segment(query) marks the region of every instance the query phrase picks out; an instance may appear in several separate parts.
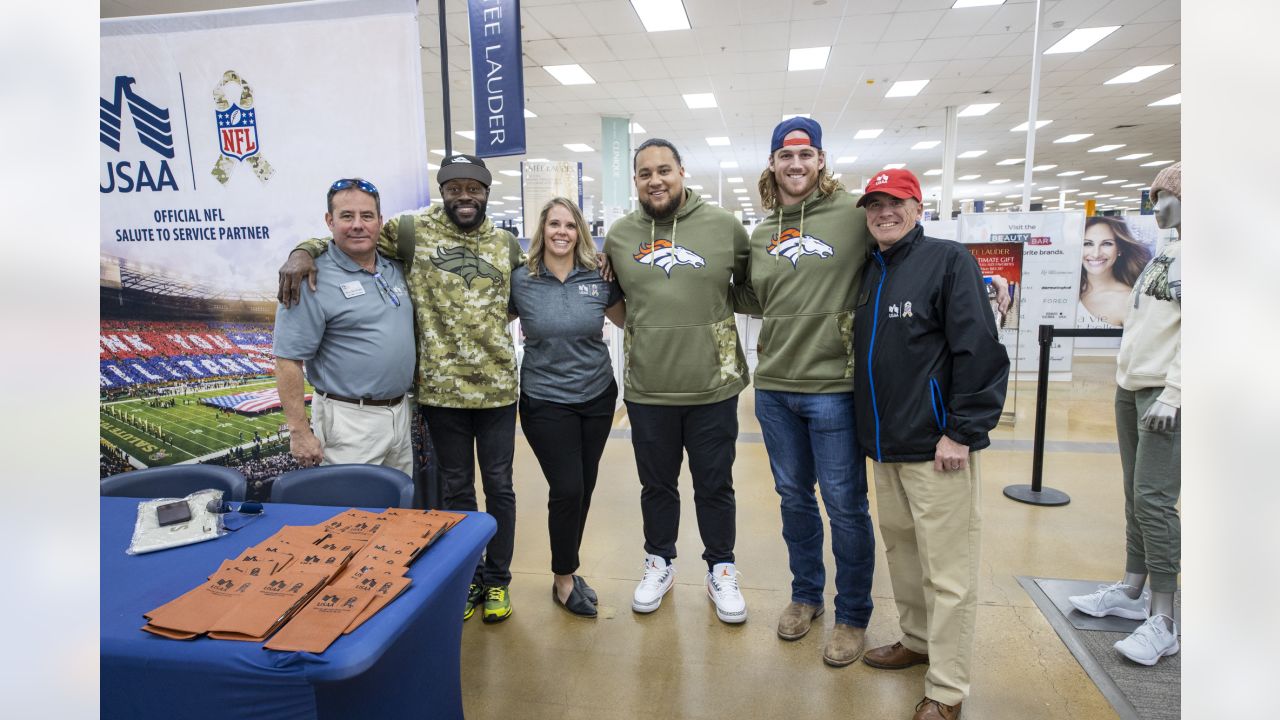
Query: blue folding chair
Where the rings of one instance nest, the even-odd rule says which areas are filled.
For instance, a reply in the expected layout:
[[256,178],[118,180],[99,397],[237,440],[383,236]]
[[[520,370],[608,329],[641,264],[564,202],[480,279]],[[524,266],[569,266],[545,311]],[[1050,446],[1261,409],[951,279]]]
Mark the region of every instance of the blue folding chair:
[[238,470],[225,466],[206,464],[179,464],[125,472],[102,479],[100,485],[100,495],[112,497],[162,498],[169,497],[180,498],[198,491],[212,488],[224,490],[223,500],[238,502],[245,501],[247,481]]
[[335,464],[293,470],[282,474],[273,483],[270,493],[270,502],[334,506],[381,507],[412,508],[415,488],[412,478],[398,470],[387,466],[363,464]]

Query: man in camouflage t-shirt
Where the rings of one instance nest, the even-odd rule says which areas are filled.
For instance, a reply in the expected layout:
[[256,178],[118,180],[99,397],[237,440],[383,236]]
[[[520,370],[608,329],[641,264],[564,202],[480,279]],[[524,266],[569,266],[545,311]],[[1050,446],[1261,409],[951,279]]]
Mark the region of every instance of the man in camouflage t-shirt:
[[[484,622],[501,622],[511,614],[509,587],[515,523],[515,498],[512,480],[515,417],[518,388],[513,342],[507,328],[511,270],[524,262],[519,244],[511,234],[495,227],[485,215],[491,176],[482,159],[460,153],[444,159],[437,174],[443,203],[411,213],[415,243],[411,259],[401,258],[397,247],[401,217],[392,217],[381,230],[377,249],[388,257],[406,260],[406,276],[415,311],[418,361],[416,393],[435,448],[445,510],[477,510],[474,469],[478,453],[487,511],[499,526],[471,583],[464,619],[470,618],[477,604],[484,603]],[[281,301],[288,305],[297,297],[302,277],[314,272],[313,258],[324,252],[328,240],[308,240],[299,244],[281,270]]]

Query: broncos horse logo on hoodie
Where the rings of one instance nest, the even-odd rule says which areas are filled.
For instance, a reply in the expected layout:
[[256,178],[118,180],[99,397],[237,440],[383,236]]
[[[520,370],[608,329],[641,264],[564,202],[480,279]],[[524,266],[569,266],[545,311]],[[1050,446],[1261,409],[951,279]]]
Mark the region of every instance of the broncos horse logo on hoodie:
[[794,269],[802,255],[814,255],[820,258],[831,257],[835,252],[830,245],[815,237],[808,235],[801,235],[800,231],[795,228],[789,228],[774,236],[766,249],[767,253],[776,257],[781,256],[791,261]]
[[667,239],[659,239],[649,243],[642,243],[633,257],[638,263],[656,266],[662,269],[669,279],[673,267],[677,265],[686,265],[696,268],[703,267],[706,261],[703,257],[683,246],[674,245],[672,241]]

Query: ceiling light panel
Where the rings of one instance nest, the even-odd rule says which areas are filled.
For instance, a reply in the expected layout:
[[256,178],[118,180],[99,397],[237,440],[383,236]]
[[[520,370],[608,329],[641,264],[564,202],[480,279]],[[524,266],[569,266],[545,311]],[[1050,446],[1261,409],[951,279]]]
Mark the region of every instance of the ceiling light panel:
[[682,0],[631,0],[631,4],[648,32],[660,32],[685,29],[689,29],[690,25]]
[[798,48],[790,49],[789,56],[788,71],[819,70],[825,68],[830,52],[830,46],[822,46],[820,47]]
[[906,167],[906,163],[892,163],[884,165],[882,169],[888,170],[889,169],[900,169]]
[[1001,104],[999,103],[984,103],[982,104],[973,104],[965,107],[958,112],[957,117],[976,117],[985,115]]
[[923,174],[926,176],[933,176],[940,175],[943,173],[942,169],[930,169]]
[[942,143],[941,141],[933,140],[928,141],[921,141],[914,144],[911,148],[913,150],[920,150],[931,149]]
[[692,94],[683,94],[683,98],[686,104],[689,109],[698,109],[713,108],[718,107],[713,93],[694,93]]
[[980,178],[982,176],[979,174],[970,174],[968,175],[961,176],[957,179],[964,181],[970,181],[975,180]]
[[1103,84],[1125,84],[1139,82],[1173,66],[1169,64],[1164,65],[1138,66],[1107,81]]
[[896,81],[885,94],[885,98],[904,97],[912,97],[918,95],[930,81],[928,80],[912,80],[908,81]]
[[544,69],[563,85],[573,85],[594,84],[597,82],[578,64],[571,64],[567,65],[544,66]]
[[1041,164],[1033,167],[1033,171],[1040,172],[1047,171],[1055,168],[1058,166],[1055,164]]
[[1168,106],[1181,104],[1181,93],[1176,94],[1148,104],[1148,107]]
[[876,139],[883,131],[883,129],[861,129],[856,131],[854,138],[855,140],[870,139]]
[[[1026,121],[1010,129],[1011,132],[1025,132],[1029,129]],[[1052,120],[1036,120],[1036,130],[1044,127],[1053,122]]]
[[975,7],[997,6],[1004,4],[1005,0],[956,0],[951,9],[959,9]]
[[706,140],[707,144],[711,146],[726,146],[730,145],[730,139],[725,136],[716,136],[714,137],[707,137]]
[[855,162],[857,160],[857,156],[840,156],[836,161],[837,164],[847,164]]
[[739,164],[735,161],[730,160],[728,161],[720,161],[719,167],[723,169],[735,169],[739,167]]
[[593,152],[594,150],[591,146],[581,143],[565,143],[563,146],[567,149],[574,152]]
[[1122,161],[1127,160],[1132,160],[1139,159],[1150,156],[1152,153],[1133,153],[1123,156],[1115,158]]
[[637,134],[642,134],[648,132],[638,123],[634,123],[630,123],[629,128],[630,133]]
[[1101,26],[1090,28],[1077,28],[1046,50],[1043,54],[1056,54],[1075,53],[1084,51],[1120,28],[1122,26]]
[[1109,144],[1096,147],[1088,151],[1092,153],[1097,152],[1109,152],[1120,148],[1126,146],[1123,144]]
[[1148,162],[1142,164],[1141,167],[1157,167],[1170,164],[1174,162],[1173,160],[1162,160],[1158,161]]
[[986,153],[986,150],[971,150],[960,153],[957,157],[960,159],[968,159],[980,157]]
[[1069,134],[1059,138],[1053,142],[1057,143],[1073,143],[1093,136],[1093,133],[1079,133],[1075,134]]
[[999,166],[1006,166],[1020,164],[1024,162],[1024,158],[1011,158],[1003,160],[996,163]]

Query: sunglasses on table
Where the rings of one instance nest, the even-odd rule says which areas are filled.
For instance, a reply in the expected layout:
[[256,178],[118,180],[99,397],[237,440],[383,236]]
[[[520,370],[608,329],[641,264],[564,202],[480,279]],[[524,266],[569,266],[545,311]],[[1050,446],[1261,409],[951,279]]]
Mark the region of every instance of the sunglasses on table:
[[264,511],[263,503],[249,501],[238,503],[234,503],[224,500],[210,500],[206,507],[208,512],[223,516],[223,523],[225,528],[230,531],[234,531],[243,527],[253,520],[261,517]]

